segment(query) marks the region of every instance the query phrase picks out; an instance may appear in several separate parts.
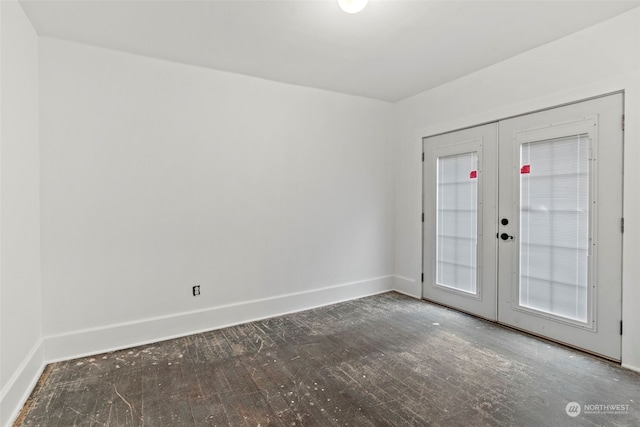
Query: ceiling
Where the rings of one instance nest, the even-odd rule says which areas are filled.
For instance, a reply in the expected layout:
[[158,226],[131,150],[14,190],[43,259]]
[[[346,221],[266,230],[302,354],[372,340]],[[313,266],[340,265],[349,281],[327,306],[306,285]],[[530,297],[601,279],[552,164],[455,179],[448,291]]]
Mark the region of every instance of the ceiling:
[[99,1],[20,0],[23,8],[39,34],[131,53],[279,81],[389,101],[397,101],[486,67],[639,6],[640,0],[486,1],[371,0],[363,12],[353,15],[342,13],[335,0],[246,1],[242,0],[211,1],[207,0],[117,0]]

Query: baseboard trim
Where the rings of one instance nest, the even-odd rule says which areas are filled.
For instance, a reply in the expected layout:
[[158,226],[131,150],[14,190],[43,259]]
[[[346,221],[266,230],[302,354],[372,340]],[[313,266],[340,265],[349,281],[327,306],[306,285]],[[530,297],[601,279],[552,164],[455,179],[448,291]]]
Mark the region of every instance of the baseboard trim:
[[418,299],[422,297],[421,283],[413,279],[404,276],[394,275],[394,290],[398,292]]
[[29,397],[46,365],[44,361],[44,344],[43,340],[38,340],[27,355],[14,374],[0,392],[0,426],[4,426],[8,427],[12,425],[20,413],[22,407]]
[[48,363],[94,355],[181,337],[240,324],[293,313],[387,292],[394,291],[419,298],[413,294],[411,286],[398,286],[398,281],[412,283],[411,279],[388,275],[300,292],[218,306],[195,311],[88,329],[45,337],[35,345],[17,371],[0,393],[0,426],[11,426],[34,388],[44,369]]
[[218,306],[206,309],[97,328],[76,331],[69,333],[46,337],[44,341],[45,359],[49,363],[103,353],[190,335],[272,317],[284,315],[394,290],[394,275],[389,275],[306,291]]
[[640,373],[640,367],[638,367],[630,365],[623,363],[622,362],[621,367],[622,367],[626,369]]

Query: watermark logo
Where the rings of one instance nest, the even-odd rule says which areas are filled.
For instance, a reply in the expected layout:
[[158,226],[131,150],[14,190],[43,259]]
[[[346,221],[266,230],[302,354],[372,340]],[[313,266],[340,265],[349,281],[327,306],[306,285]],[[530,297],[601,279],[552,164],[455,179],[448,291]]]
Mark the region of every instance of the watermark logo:
[[575,402],[570,402],[566,405],[565,410],[568,416],[573,417],[574,417],[578,416],[581,412],[581,406],[579,403]]
[[591,403],[587,404],[580,404],[576,402],[569,402],[565,408],[566,414],[571,417],[576,417],[582,413],[584,415],[621,415],[628,414],[630,410],[630,404],[595,404]]

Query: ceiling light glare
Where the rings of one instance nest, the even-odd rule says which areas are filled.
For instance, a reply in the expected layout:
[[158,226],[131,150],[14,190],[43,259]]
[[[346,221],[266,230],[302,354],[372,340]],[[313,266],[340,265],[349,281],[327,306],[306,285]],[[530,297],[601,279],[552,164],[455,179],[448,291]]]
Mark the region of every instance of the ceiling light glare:
[[367,4],[369,0],[337,0],[340,7],[344,12],[352,14],[357,13],[363,10]]

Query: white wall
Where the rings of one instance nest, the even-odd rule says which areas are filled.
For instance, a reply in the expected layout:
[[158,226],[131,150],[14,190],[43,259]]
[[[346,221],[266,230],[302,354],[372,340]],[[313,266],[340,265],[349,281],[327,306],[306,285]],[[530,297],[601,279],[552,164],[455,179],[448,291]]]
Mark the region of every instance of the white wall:
[[396,113],[396,251],[395,258],[396,274],[396,288],[417,296],[421,295],[421,261],[422,161],[422,137],[498,119],[622,89],[626,90],[625,174],[624,213],[625,217],[623,287],[623,311],[624,329],[622,355],[623,365],[640,370],[640,311],[637,306],[640,299],[640,263],[636,262],[640,249],[640,192],[637,191],[635,165],[640,164],[640,9],[637,8],[622,15],[554,42],[398,103]]
[[[47,356],[55,359],[150,341],[387,290],[393,285],[393,168],[390,159],[391,104],[136,56],[43,37],[40,44],[43,295]],[[197,283],[203,294],[193,298],[191,291]]]
[[1,39],[0,53],[1,57],[0,95],[1,101],[0,160],[0,425],[4,425],[12,415],[16,407],[28,394],[42,367],[43,361],[40,349],[41,336],[40,221],[39,186],[38,107],[38,36],[19,5],[13,1],[1,1],[0,5]]

